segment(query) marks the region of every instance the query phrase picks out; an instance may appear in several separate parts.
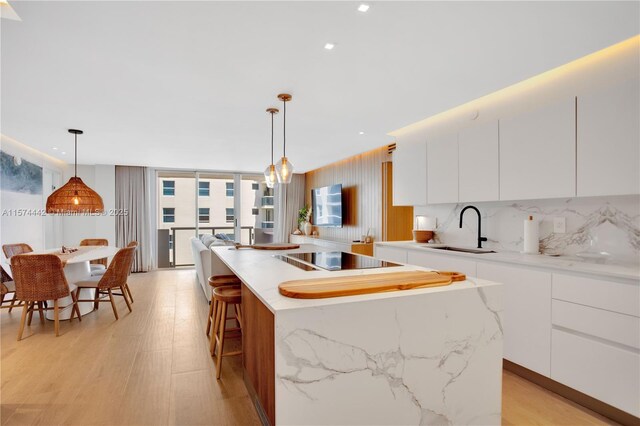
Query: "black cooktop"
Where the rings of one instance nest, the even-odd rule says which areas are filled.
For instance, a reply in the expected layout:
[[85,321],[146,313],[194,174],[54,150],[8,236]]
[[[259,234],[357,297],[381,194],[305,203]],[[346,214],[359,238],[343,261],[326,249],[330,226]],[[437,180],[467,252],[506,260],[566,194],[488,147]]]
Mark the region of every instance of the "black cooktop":
[[392,267],[401,265],[390,262],[384,261],[371,257],[336,251],[330,252],[293,253],[292,252],[280,257],[281,259],[285,257],[298,260],[322,269],[333,271],[363,269]]

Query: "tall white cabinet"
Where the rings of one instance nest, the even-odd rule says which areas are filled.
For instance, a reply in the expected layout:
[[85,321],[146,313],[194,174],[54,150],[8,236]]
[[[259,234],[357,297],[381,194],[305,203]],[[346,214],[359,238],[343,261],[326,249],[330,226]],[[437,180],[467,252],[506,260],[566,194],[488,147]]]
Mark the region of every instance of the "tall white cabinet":
[[400,206],[427,205],[427,154],[426,137],[421,131],[407,136],[396,138],[396,149],[393,153],[393,205]]
[[498,120],[492,120],[487,122],[471,125],[460,130],[458,134],[458,160],[459,192],[458,201],[463,202],[491,201],[499,199],[499,129]]
[[500,120],[500,200],[538,199],[565,197],[572,197],[576,195],[575,186],[576,158],[575,105],[575,96],[541,106],[536,109],[509,117]]
[[457,132],[451,132],[449,133],[434,135],[428,135],[427,144],[427,200],[429,204],[444,203],[453,203],[458,202],[458,136]]
[[637,73],[634,78],[613,82],[610,86],[588,91],[578,96],[577,103],[577,129],[578,133],[577,166],[577,196],[623,195],[640,193],[640,85]]

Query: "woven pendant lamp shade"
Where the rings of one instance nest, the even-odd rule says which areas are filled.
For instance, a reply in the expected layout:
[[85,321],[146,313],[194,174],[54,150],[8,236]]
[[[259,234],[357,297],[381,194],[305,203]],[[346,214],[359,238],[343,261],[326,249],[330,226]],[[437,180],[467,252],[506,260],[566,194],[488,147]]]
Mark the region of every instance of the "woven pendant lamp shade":
[[77,175],[77,135],[84,133],[80,130],[74,129],[69,129],[69,133],[74,134],[75,155],[74,168],[74,177],[70,178],[67,183],[55,191],[47,198],[46,209],[46,213],[50,214],[79,213],[104,213],[104,207],[103,201],[99,194],[86,185]]
[[99,194],[90,188],[78,177],[72,177],[68,182],[50,195],[47,200],[46,207],[46,213],[104,213],[104,207],[103,201]]

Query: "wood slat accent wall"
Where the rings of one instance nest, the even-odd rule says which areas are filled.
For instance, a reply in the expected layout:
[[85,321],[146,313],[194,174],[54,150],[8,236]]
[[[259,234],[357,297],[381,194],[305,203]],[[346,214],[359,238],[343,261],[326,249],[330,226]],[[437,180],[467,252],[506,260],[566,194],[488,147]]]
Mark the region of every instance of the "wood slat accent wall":
[[382,162],[391,161],[391,156],[386,146],[342,160],[306,173],[305,199],[307,204],[311,205],[311,189],[336,184],[343,184],[343,220],[344,224],[343,228],[316,228],[321,238],[328,238],[350,240],[360,239],[370,226],[375,240],[380,241],[382,236]]

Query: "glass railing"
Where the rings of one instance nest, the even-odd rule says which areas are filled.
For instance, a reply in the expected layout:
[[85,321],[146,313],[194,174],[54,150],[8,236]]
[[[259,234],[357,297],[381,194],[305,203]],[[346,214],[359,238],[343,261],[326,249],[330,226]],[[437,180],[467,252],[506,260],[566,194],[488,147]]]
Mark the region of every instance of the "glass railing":
[[[191,246],[191,238],[195,236],[196,227],[172,227],[168,229],[158,229],[157,259],[158,267],[162,268],[194,265],[193,256]],[[217,234],[222,233],[227,235],[231,240],[238,241],[245,243],[253,244],[255,237],[254,226],[245,226],[241,227],[241,237],[236,239],[234,226],[217,226],[201,227],[198,228],[200,234],[210,233],[211,234]]]

